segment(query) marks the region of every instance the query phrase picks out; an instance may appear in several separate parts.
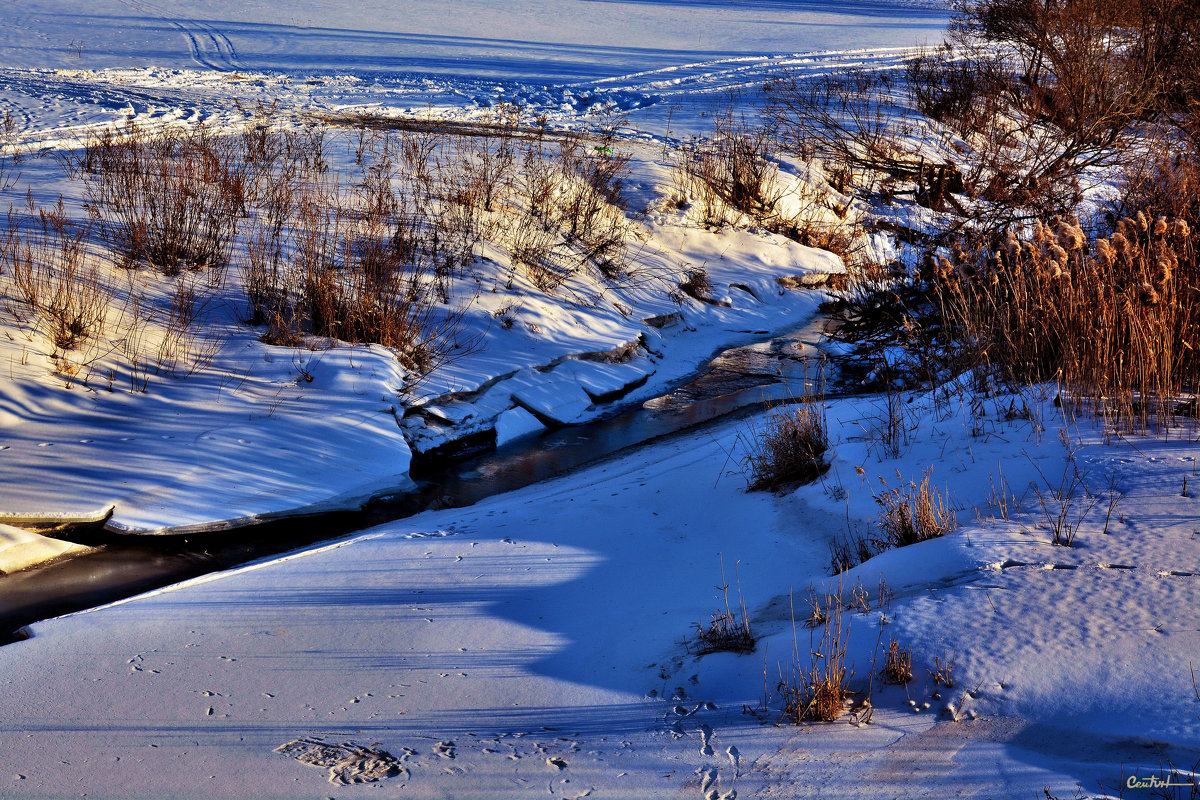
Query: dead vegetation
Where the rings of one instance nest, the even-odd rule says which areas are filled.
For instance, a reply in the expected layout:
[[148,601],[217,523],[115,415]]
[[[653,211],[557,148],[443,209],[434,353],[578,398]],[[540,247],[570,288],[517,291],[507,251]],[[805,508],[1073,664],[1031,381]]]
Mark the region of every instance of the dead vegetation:
[[[1012,389],[1053,380],[1075,408],[1101,413],[1119,429],[1145,431],[1154,419],[1167,423],[1196,411],[1184,399],[1198,388],[1195,292],[1196,250],[1192,234],[1199,221],[1195,86],[1197,11],[1191,5],[1169,2],[1169,18],[1157,5],[1090,0],[1041,6],[1003,0],[981,0],[963,5],[946,46],[911,59],[903,77],[876,73],[847,74],[806,82],[785,76],[771,86],[771,112],[785,148],[825,158],[853,190],[889,203],[904,197],[940,213],[913,241],[926,253],[901,274],[858,279],[840,302],[841,334],[873,352],[899,346],[907,354],[900,371],[908,384],[937,384],[969,370]],[[1116,176],[1121,191],[1089,218],[1081,204],[1090,186]]]
[[903,647],[894,638],[889,642],[881,675],[886,683],[897,685],[906,685],[913,679],[911,652],[908,648]]
[[807,657],[800,652],[798,634],[795,629],[795,613],[793,605],[792,614],[794,639],[792,657],[787,667],[779,666],[779,678],[776,688],[782,700],[785,715],[794,722],[813,721],[833,721],[845,713],[847,700],[850,695],[848,684],[850,677],[846,664],[846,652],[850,626],[849,619],[844,620],[841,600],[831,595],[825,599],[823,618],[818,624],[810,626],[809,643]]
[[[615,117],[596,134],[548,134],[543,121],[527,122],[516,108],[499,107],[491,117],[470,126],[361,124],[350,130],[312,124],[291,128],[276,127],[275,108],[260,105],[241,132],[218,135],[203,125],[147,129],[131,123],[120,129],[100,131],[58,159],[69,179],[79,183],[90,221],[73,222],[64,209],[28,212],[41,222],[30,226],[14,212],[0,235],[0,252],[19,285],[19,315],[36,321],[56,352],[74,348],[114,317],[141,327],[118,339],[149,343],[147,324],[161,312],[168,329],[166,355],[184,346],[179,331],[205,324],[196,302],[198,281],[181,277],[201,273],[208,288],[222,287],[230,261],[237,261],[248,306],[245,321],[266,327],[262,339],[271,344],[362,342],[390,347],[415,381],[473,346],[462,334],[465,314],[484,285],[481,273],[466,273],[487,252],[503,252],[512,268],[509,283],[519,274],[538,290],[553,294],[578,275],[608,283],[631,278],[628,244],[639,235],[622,197],[630,157],[617,148]],[[104,243],[116,265],[147,277],[129,278],[130,288],[158,276],[164,283],[147,291],[104,285]],[[333,147],[345,147],[354,162],[346,172],[330,169]],[[115,293],[124,297],[121,313],[104,313]],[[159,296],[161,308],[137,307],[137,301]],[[595,301],[594,294],[572,288],[576,301]],[[132,371],[147,374],[149,360],[142,354]]]
[[813,482],[829,469],[824,454],[829,445],[819,399],[810,397],[798,405],[781,407],[771,412],[761,424],[761,428],[752,427],[742,439],[747,451],[743,461],[743,468],[750,490],[766,490],[777,491],[787,487]]
[[875,522],[881,533],[881,543],[887,547],[902,547],[939,537],[951,532],[958,526],[954,515],[938,489],[930,487],[930,478],[927,474],[919,485],[910,481],[909,486],[884,491],[874,497],[880,511]]
[[723,597],[723,606],[713,613],[707,626],[700,623],[696,624],[699,647],[699,654],[722,652],[748,653],[753,651],[755,646],[755,638],[752,632],[744,599],[741,592],[739,575],[737,589],[739,610],[736,615],[730,606],[729,595],[729,585],[726,580],[722,556],[721,561],[721,584],[716,587]]

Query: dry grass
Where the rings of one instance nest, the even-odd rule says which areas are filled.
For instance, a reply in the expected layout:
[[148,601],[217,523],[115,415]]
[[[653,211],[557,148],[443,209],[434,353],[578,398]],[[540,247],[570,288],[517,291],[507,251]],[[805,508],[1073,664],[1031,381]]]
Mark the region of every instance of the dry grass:
[[709,138],[691,140],[678,149],[673,172],[677,204],[697,203],[701,222],[712,227],[723,227],[746,218],[763,221],[775,219],[780,196],[778,170],[773,160],[774,140],[768,128],[752,126],[730,108],[714,116],[714,130]]
[[634,225],[625,212],[623,188],[629,173],[630,156],[619,150],[610,131],[595,139],[574,134],[553,142],[541,136],[521,143],[522,168],[510,206],[510,217],[501,240],[513,260],[539,289],[551,294],[579,271],[590,266],[605,280],[614,281],[627,277],[630,269],[628,243],[635,235]]
[[880,509],[876,522],[881,532],[883,542],[889,547],[902,547],[945,535],[957,527],[955,516],[936,488],[930,489],[930,479],[927,475],[919,485],[910,482],[909,487],[887,490],[874,497]]
[[[794,646],[791,662],[785,670],[781,665],[777,689],[782,698],[785,714],[795,722],[810,721],[834,721],[846,711],[846,702],[850,694],[847,683],[849,679],[845,662],[850,620],[844,622],[841,600],[829,595],[825,603],[825,619],[820,623],[810,628],[809,654],[807,659],[802,659],[795,629],[795,616],[793,607]],[[817,627],[822,628],[818,639]]]
[[894,638],[889,642],[881,675],[886,683],[897,685],[906,685],[913,679],[911,652],[908,648],[901,647],[899,643]]
[[792,485],[811,483],[825,473],[829,466],[823,457],[829,445],[820,404],[813,397],[798,405],[781,407],[769,414],[760,429],[751,428],[744,440],[748,452],[743,461],[743,470],[751,490],[768,490],[777,491]]
[[953,260],[937,257],[934,277],[935,295],[957,343],[967,343],[971,359],[1013,385],[1052,380],[1058,382],[1077,407],[1105,414],[1116,425],[1144,430],[1151,417],[1167,422],[1174,418],[1179,394],[1200,388],[1200,298],[1193,289],[1200,277],[1200,262],[1189,222],[1183,218],[1149,216],[1141,211],[1117,221],[1110,236],[1089,243],[1080,228],[1066,221],[1038,222],[1028,240],[1009,232],[994,248],[983,249],[982,244],[955,254]]
[[83,147],[74,171],[84,180],[87,205],[98,218],[108,239],[125,257],[127,267],[146,263],[169,276],[188,269],[224,269],[247,201],[247,176],[235,167],[245,162],[236,156],[234,140],[215,136],[202,124],[150,133],[131,122],[121,133],[106,131]]
[[752,633],[744,600],[740,588],[740,576],[738,580],[738,601],[739,611],[737,615],[731,609],[729,598],[729,584],[726,582],[722,556],[721,561],[721,584],[715,588],[722,593],[723,607],[714,612],[707,627],[699,623],[696,624],[701,654],[716,652],[731,652],[744,653],[753,652],[755,645],[755,638]]
[[837,575],[867,561],[879,551],[878,543],[872,538],[855,530],[837,537],[830,541],[830,566],[831,574]]

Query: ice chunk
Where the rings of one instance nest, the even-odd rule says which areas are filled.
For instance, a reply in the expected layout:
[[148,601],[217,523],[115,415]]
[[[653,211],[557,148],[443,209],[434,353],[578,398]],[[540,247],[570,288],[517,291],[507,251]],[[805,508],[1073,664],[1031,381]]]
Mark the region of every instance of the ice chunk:
[[594,401],[616,399],[645,382],[652,370],[647,372],[632,364],[620,364],[578,360],[573,359],[565,362],[555,369],[554,374],[564,374],[575,380]]
[[497,417],[495,425],[496,437],[496,443],[498,447],[522,437],[545,430],[545,426],[532,414],[524,408],[516,407],[503,412]]
[[576,381],[565,375],[550,374],[543,376],[535,383],[520,388],[513,392],[512,400],[526,409],[544,423],[557,424],[567,424],[577,421],[592,405],[592,400]]

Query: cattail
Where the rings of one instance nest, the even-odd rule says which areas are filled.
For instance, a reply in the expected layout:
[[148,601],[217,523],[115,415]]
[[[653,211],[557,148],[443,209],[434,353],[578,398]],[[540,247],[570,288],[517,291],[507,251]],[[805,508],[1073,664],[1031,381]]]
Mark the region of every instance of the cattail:
[[1149,224],[1147,218],[1142,210],[1138,210],[1136,216],[1138,229],[1139,229],[1144,233],[1149,231]]
[[1055,262],[1061,267],[1065,267],[1069,258],[1067,251],[1057,244],[1051,244],[1049,248],[1049,252],[1054,262]]
[[1153,235],[1158,236],[1162,236],[1166,234],[1168,229],[1168,225],[1165,216],[1160,216],[1156,221],[1153,228]]
[[1174,225],[1174,235],[1180,239],[1186,240],[1190,235],[1190,230],[1187,222],[1183,219],[1176,219]]
[[1105,267],[1111,267],[1115,262],[1117,258],[1117,252],[1109,241],[1109,240],[1101,238],[1096,240],[1094,250],[1096,258],[1102,262]]
[[1157,305],[1160,301],[1160,295],[1153,286],[1148,283],[1143,283],[1139,288],[1138,295],[1138,299],[1142,306],[1147,307],[1152,307]]
[[1053,280],[1057,280],[1062,278],[1066,274],[1063,270],[1060,264],[1055,263],[1050,273],[1050,278]]
[[1126,236],[1119,232],[1114,232],[1110,238],[1111,244],[1118,254],[1128,257],[1131,255],[1132,247]]
[[944,256],[939,256],[937,259],[937,263],[939,267],[939,275],[944,281],[953,271],[953,267],[949,260]]
[[1065,250],[1069,252],[1077,251],[1082,249],[1086,241],[1082,230],[1065,222],[1061,222],[1057,227],[1056,232],[1057,243]]
[[1009,231],[1006,238],[1005,245],[1010,263],[1018,260],[1022,256],[1021,244],[1020,240],[1013,231]]

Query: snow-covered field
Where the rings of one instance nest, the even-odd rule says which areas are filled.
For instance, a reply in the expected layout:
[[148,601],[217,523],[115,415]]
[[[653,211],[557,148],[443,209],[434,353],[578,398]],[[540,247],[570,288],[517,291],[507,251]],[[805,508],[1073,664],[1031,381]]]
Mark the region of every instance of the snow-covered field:
[[[752,421],[714,425],[464,509],[430,512],[311,549],[32,626],[29,639],[0,648],[0,797],[916,797],[1142,796],[1124,780],[1200,764],[1200,705],[1191,670],[1200,657],[1200,540],[1196,535],[1194,430],[1141,440],[1116,437],[1038,397],[978,400],[966,389],[930,395],[830,400],[826,405],[833,466],[821,481],[782,496],[749,492],[736,468]],[[89,127],[132,119],[149,128],[180,122],[230,130],[273,101],[280,127],[347,110],[458,121],[485,119],[498,102],[515,102],[556,129],[585,129],[601,111],[625,113],[616,141],[632,160],[625,192],[638,234],[631,262],[646,280],[609,284],[585,275],[552,297],[525,280],[498,281],[502,253],[474,265],[479,290],[464,318],[476,346],[417,384],[385,347],[273,347],[248,325],[237,272],[205,308],[212,358],[192,375],[149,375],[103,353],[67,381],[38,333],[6,316],[0,354],[9,371],[0,389],[0,523],[111,515],[112,531],[196,530],[293,511],[338,507],[406,486],[412,454],[479,431],[531,444],[547,424],[582,422],[665,393],[722,348],[757,340],[811,319],[823,294],[783,288],[775,279],[843,271],[840,259],[748,225],[710,232],[672,201],[667,140],[711,130],[711,113],[734,93],[751,98],[779,68],[817,75],[859,64],[893,69],[910,45],[937,41],[947,13],[937,2],[603,1],[349,3],[13,0],[0,15],[0,109],[12,112],[22,157],[4,199],[49,204],[61,193],[74,214],[83,198],[51,155],[76,146]],[[870,724],[783,724],[776,683],[797,652],[807,668],[809,596],[842,592],[847,608],[850,685],[876,707]],[[874,495],[926,477],[952,500],[961,528],[949,536],[880,555],[830,580],[829,543],[878,513]],[[719,608],[721,569],[744,598],[758,643],[753,654],[698,653],[695,628]],[[3,569],[65,554],[65,547],[1,525]],[[872,680],[892,637],[911,650],[915,679],[905,688]],[[692,267],[706,268],[713,303],[665,294]],[[335,172],[352,164],[348,136],[329,146]],[[1077,526],[1075,547],[1050,543],[1055,522]],[[802,194],[804,170],[784,162],[783,179]],[[131,278],[152,301],[161,291],[144,271]],[[882,443],[898,414],[902,433],[891,448]],[[932,679],[949,662],[951,687]]]

